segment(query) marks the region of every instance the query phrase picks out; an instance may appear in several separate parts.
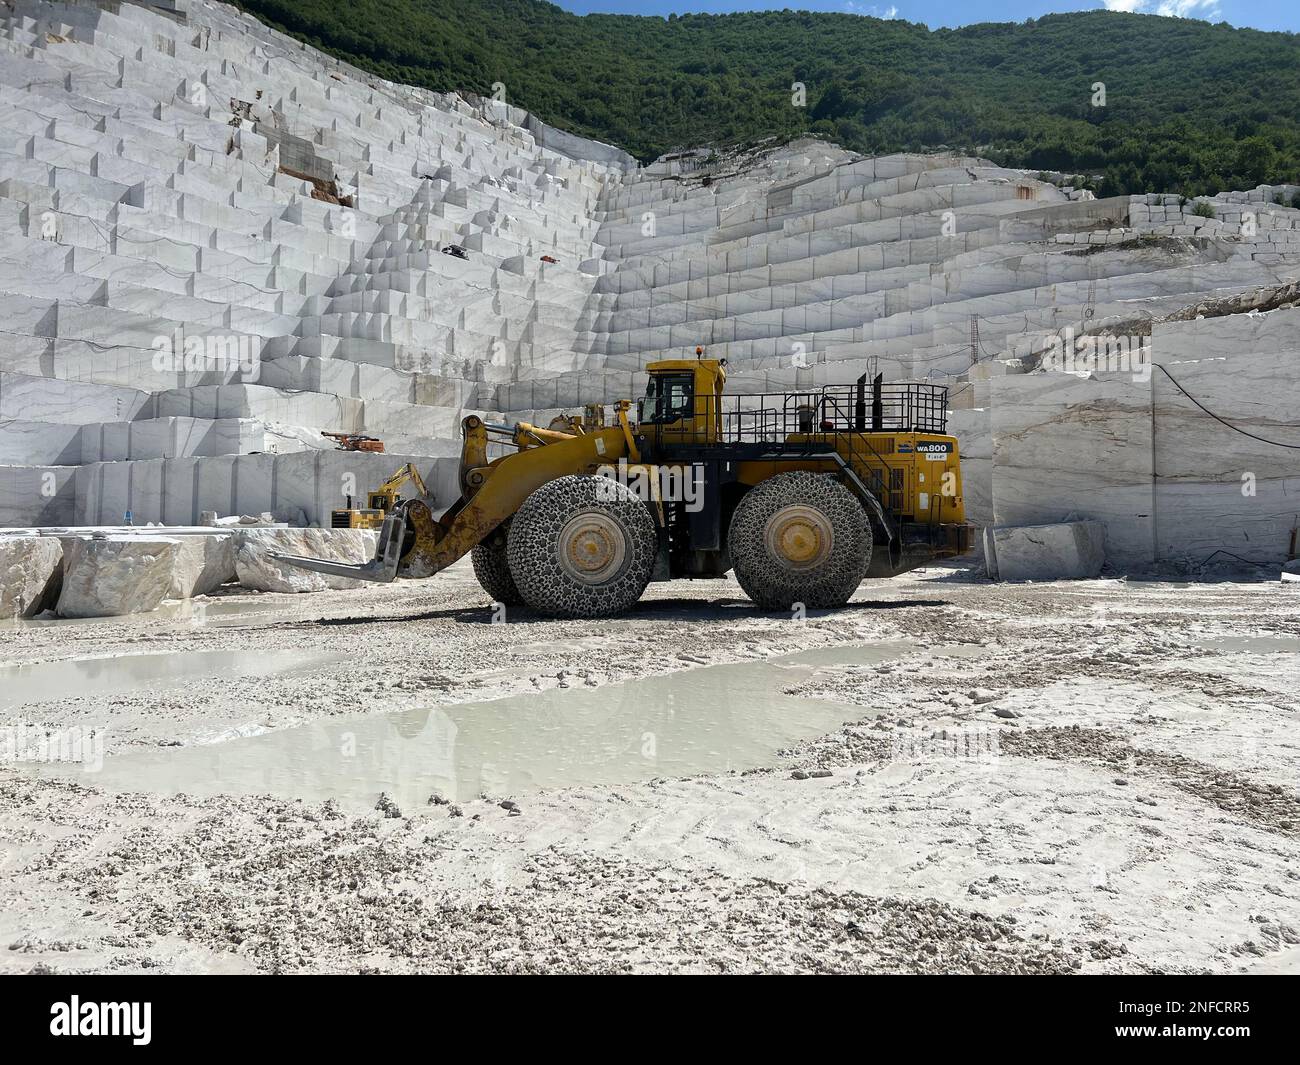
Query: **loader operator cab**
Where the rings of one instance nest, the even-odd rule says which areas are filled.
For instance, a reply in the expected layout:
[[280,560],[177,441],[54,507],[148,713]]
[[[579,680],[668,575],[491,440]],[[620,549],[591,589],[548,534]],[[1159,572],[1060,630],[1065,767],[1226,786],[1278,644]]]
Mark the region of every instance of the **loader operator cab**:
[[696,359],[665,360],[648,364],[649,379],[646,392],[638,405],[639,430],[657,446],[714,444],[719,441],[721,433],[722,397],[725,380],[724,360],[704,359],[702,349],[696,348]]
[[694,377],[692,373],[665,373],[651,374],[639,412],[639,421],[643,424],[670,424],[693,413]]

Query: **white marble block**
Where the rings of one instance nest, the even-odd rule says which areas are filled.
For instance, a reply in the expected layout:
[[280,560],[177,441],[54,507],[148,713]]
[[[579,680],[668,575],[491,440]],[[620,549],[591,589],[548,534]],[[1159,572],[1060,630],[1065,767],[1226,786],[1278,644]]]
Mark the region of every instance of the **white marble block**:
[[75,478],[77,467],[0,466],[0,527],[32,527],[70,525],[75,515]]
[[947,429],[958,441],[963,501],[967,520],[979,526],[988,526],[993,520],[992,487],[992,446],[989,410],[980,408],[949,410]]
[[1246,345],[1257,337],[1261,320],[1237,315],[1232,331],[1220,324],[1216,337],[1237,336],[1243,343],[1234,355],[1197,361],[1162,364],[1153,375],[1155,413],[1154,460],[1155,506],[1154,539],[1158,559],[1195,568],[1204,562],[1275,564],[1287,559],[1300,513],[1300,352],[1270,354],[1253,351]]
[[1093,520],[1044,525],[1009,527],[994,527],[984,530],[984,550],[986,570],[990,578],[1005,581],[1079,579],[1096,578],[1105,564],[1106,526]]
[[253,528],[235,531],[234,535],[236,572],[240,585],[248,589],[267,592],[315,592],[329,588],[340,589],[361,587],[365,582],[323,574],[295,567],[270,557],[273,552],[320,558],[338,562],[355,563],[368,561],[373,557],[378,533],[368,530],[292,529]]
[[62,617],[77,618],[117,616],[152,611],[162,602],[171,588],[180,548],[178,539],[152,535],[79,535],[61,538],[64,555],[64,576],[56,612]]
[[81,434],[84,428],[80,426],[36,421],[0,420],[0,464],[47,465],[76,465],[82,461]]
[[54,606],[59,588],[63,551],[59,540],[53,537],[23,536],[0,536],[0,618],[31,617]]
[[167,599],[184,599],[207,594],[224,584],[236,581],[235,550],[233,534],[225,532],[178,536],[179,547],[170,585],[166,595]]

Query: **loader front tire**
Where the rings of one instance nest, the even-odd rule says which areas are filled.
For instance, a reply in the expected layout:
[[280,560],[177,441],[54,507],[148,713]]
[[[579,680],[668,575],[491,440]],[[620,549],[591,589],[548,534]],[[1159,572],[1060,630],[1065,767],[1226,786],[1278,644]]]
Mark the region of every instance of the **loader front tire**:
[[565,618],[596,618],[612,616],[628,609],[639,599],[649,581],[657,550],[656,526],[648,508],[630,489],[611,478],[569,475],[550,481],[532,492],[512,518],[507,551],[510,572],[523,601],[538,613]]
[[475,575],[481,586],[494,602],[509,606],[520,605],[523,601],[510,572],[507,554],[507,539],[510,521],[507,521],[487,539],[472,549],[471,557]]
[[732,517],[727,543],[735,575],[747,596],[762,608],[786,610],[798,603],[815,608],[836,608],[846,603],[862,581],[869,566],[873,541],[871,526],[865,510],[852,492],[826,475],[801,470],[772,477],[750,490],[741,500]]

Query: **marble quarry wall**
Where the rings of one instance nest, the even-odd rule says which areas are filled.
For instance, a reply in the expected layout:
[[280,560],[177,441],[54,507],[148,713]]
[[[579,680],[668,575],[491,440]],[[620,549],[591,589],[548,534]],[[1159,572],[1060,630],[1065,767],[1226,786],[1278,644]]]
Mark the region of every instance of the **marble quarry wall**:
[[1072,515],[1106,523],[1106,555],[1114,570],[1139,573],[1170,567],[1192,573],[1209,563],[1251,562],[1273,567],[1294,555],[1300,515],[1300,306],[1267,312],[1152,324],[1147,364],[1140,369],[1029,373],[992,378],[988,416],[992,449],[989,477],[993,525],[1023,525],[1061,521]]
[[[506,104],[397,86],[311,50],[225,5],[171,2],[145,5],[15,1],[0,8],[0,527],[117,525],[124,519],[191,527],[204,512],[263,514],[300,527],[328,524],[328,511],[411,460],[425,473],[438,510],[453,501],[461,418],[546,420],[558,410],[640,394],[646,363],[703,345],[728,362],[730,388],[745,395],[849,383],[865,372],[945,384],[964,458],[968,515],[983,526],[1105,521],[1109,564],[1132,571],[1224,551],[1250,558],[1284,558],[1297,507],[1296,452],[1240,434],[1195,406],[1268,440],[1298,443],[1296,309],[1182,319],[1188,308],[1282,288],[1300,278],[1300,218],[1294,185],[1230,193],[1190,203],[1164,194],[1097,200],[1069,186],[953,153],[865,158],[817,140],[717,156],[686,152],[641,168],[621,150],[563,133]],[[1148,338],[1156,369],[1147,375],[1050,361],[1052,343],[1102,324]],[[385,455],[338,452],[321,431],[368,433],[385,441]],[[1254,474],[1255,496],[1241,496],[1244,473]]]
[[[580,362],[582,319],[601,268],[597,203],[633,160],[617,149],[562,134],[511,108],[394,86],[328,59],[224,5],[43,4],[19,1],[0,8],[0,423],[0,526],[119,524],[129,510],[135,523],[195,524],[202,512],[278,514],[291,523],[328,524],[328,511],[415,460],[442,506],[451,501],[461,419],[472,410],[497,417],[495,385],[531,373],[570,369]],[[321,431],[365,433],[385,441],[384,456],[339,452]],[[466,258],[441,253],[455,244]]]

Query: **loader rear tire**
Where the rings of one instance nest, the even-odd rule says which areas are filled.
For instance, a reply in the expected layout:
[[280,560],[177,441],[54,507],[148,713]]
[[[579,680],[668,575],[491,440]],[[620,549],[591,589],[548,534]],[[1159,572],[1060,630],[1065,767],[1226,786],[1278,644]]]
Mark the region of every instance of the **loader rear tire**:
[[572,475],[558,478],[539,487],[527,498],[512,519],[507,551],[511,575],[523,601],[538,613],[567,618],[601,618],[628,610],[640,597],[649,581],[658,547],[655,524],[648,507],[625,486],[611,478]]
[[748,597],[763,608],[787,610],[797,603],[816,608],[835,608],[847,603],[864,577],[870,562],[873,538],[867,513],[852,492],[828,476],[805,470],[777,475],[751,489],[742,499],[733,514],[728,536],[729,551],[736,577]]
[[508,520],[485,541],[474,547],[471,552],[472,563],[477,580],[494,602],[509,606],[520,605],[523,601],[510,572],[507,554],[507,540],[510,524]]

